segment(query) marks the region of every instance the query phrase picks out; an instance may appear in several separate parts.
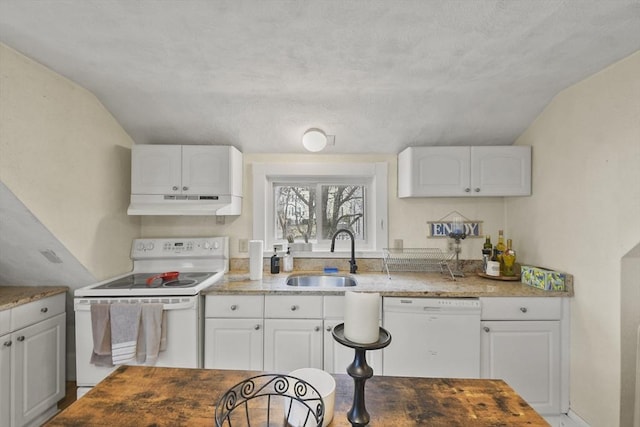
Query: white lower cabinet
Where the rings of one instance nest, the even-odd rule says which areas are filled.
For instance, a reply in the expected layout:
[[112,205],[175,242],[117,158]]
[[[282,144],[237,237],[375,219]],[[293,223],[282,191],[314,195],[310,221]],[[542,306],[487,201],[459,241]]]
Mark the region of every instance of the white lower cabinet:
[[323,369],[323,297],[319,295],[266,295],[265,300],[265,319],[264,370],[286,373],[296,369],[308,367]]
[[65,294],[60,294],[12,308],[10,315],[11,333],[2,336],[0,352],[0,426],[20,427],[32,424],[40,424],[57,411],[57,402],[65,396],[65,342],[66,338],[65,319]]
[[259,370],[263,370],[263,327],[264,323],[262,319],[206,319],[205,324],[206,337],[204,367],[214,369]]
[[264,366],[265,370],[286,373],[301,368],[309,367],[323,369],[323,346],[322,319],[265,319],[265,343]]
[[211,369],[263,370],[264,344],[264,323],[263,316],[264,296],[207,295],[205,305],[205,316],[204,367]]
[[[303,367],[315,367],[333,373],[346,373],[347,366],[354,360],[354,350],[338,343],[333,339],[332,330],[338,324],[343,323],[343,296],[295,295],[226,295],[210,294],[206,296],[205,315],[204,367],[221,369],[260,370],[285,373]],[[382,374],[382,350],[367,352],[366,357],[375,374]]]
[[482,302],[483,312],[481,326],[481,378],[503,379],[537,411],[542,414],[560,414],[569,403],[563,404],[564,395],[563,386],[565,375],[563,371],[562,354],[568,346],[563,344],[563,307],[561,298],[484,298]]

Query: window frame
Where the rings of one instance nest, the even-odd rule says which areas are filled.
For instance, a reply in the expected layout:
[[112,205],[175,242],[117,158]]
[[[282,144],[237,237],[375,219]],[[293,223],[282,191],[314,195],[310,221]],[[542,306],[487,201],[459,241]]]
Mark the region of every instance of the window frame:
[[[253,239],[264,241],[265,253],[271,253],[275,245],[287,244],[285,240],[275,240],[273,227],[275,227],[274,210],[274,185],[299,179],[301,184],[315,181],[330,182],[358,183],[366,186],[368,201],[365,211],[366,243],[356,240],[356,251],[362,255],[381,256],[382,251],[388,244],[388,165],[384,162],[374,163],[253,163]],[[313,244],[313,253],[296,255],[313,257],[315,252],[324,252],[323,257],[330,253],[328,240]],[[350,251],[350,241],[340,239],[336,244],[336,252],[343,257],[345,251]]]

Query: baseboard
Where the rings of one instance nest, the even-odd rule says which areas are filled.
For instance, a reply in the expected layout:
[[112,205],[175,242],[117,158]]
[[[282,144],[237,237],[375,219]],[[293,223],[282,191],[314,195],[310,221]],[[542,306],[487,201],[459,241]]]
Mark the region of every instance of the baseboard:
[[574,412],[570,409],[567,414],[567,418],[569,418],[573,424],[574,425],[569,425],[566,427],[590,427],[590,425]]
[[553,415],[548,415],[544,416],[545,420],[553,427],[591,427],[585,421],[576,414],[571,411],[567,414]]

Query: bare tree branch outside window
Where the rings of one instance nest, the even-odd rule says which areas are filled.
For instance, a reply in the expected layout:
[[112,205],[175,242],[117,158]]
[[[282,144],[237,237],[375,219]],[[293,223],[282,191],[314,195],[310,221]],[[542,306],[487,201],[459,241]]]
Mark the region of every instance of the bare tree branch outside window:
[[[364,219],[365,197],[364,186],[360,185],[313,185],[275,185],[276,239],[288,239],[296,242],[311,240],[330,239],[338,229],[345,228],[353,232],[356,238],[361,240],[365,238]],[[316,216],[317,204],[321,205],[319,225]],[[338,238],[346,237],[341,234]],[[317,235],[321,229],[321,236]]]

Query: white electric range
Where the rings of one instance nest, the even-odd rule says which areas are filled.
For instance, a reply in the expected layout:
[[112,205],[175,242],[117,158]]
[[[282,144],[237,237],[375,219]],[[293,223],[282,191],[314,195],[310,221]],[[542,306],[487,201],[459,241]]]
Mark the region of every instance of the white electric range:
[[[210,237],[206,238],[163,238],[134,240],[131,251],[133,268],[131,272],[75,290],[74,297],[76,344],[76,376],[79,397],[113,371],[116,367],[96,366],[90,363],[93,346],[93,340],[90,309],[92,304],[118,303],[162,303],[166,316],[167,338],[166,350],[160,352],[155,366],[203,368],[203,298],[199,293],[204,289],[218,282],[229,269],[229,250],[228,237]],[[178,273],[177,277],[169,277],[171,272]]]

